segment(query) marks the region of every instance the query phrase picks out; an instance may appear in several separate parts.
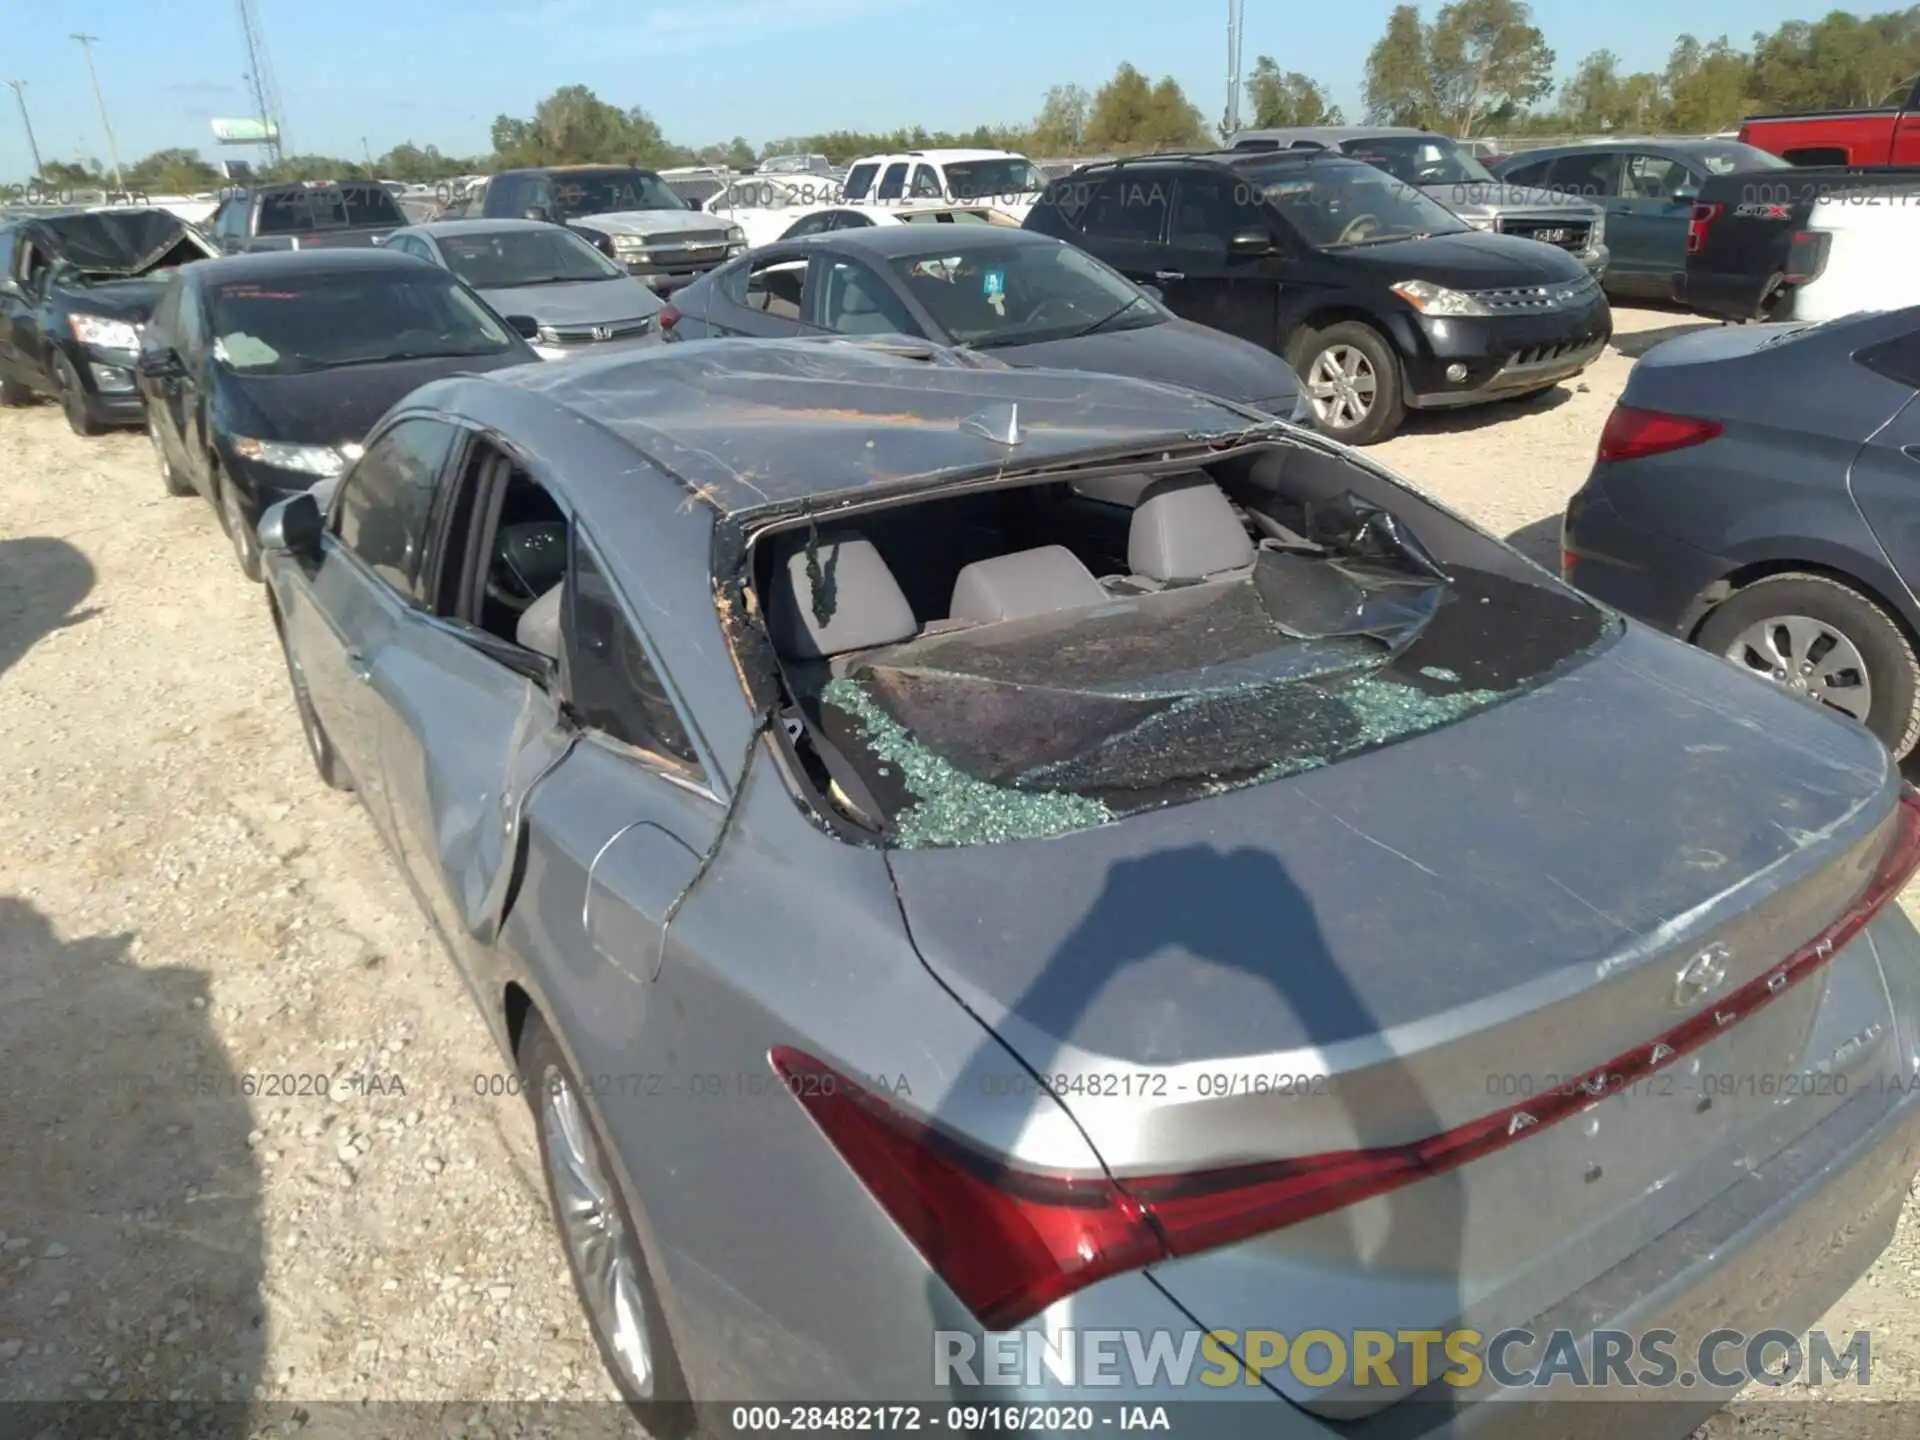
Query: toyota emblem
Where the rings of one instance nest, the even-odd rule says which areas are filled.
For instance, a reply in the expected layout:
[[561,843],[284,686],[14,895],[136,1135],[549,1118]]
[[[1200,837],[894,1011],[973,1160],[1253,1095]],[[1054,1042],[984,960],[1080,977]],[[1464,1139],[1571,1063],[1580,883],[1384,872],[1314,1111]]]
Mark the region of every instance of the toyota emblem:
[[1716,990],[1726,982],[1731,956],[1730,950],[1723,944],[1715,944],[1700,953],[1677,973],[1673,1000],[1677,1007],[1687,1007]]

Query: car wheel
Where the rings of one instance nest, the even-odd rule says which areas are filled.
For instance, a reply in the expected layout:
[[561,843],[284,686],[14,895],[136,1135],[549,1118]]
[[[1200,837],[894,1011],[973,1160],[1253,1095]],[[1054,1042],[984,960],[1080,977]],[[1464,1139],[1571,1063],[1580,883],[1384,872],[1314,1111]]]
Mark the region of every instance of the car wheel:
[[1865,725],[1902,760],[1920,743],[1920,658],[1902,626],[1878,604],[1842,582],[1811,573],[1772,575],[1737,591],[1709,614],[1696,636],[1697,644],[1760,676]]
[[191,483],[180,475],[167,453],[155,419],[148,417],[147,432],[154,451],[163,484],[167,494],[178,497],[187,496],[194,493]]
[[256,529],[247,519],[241,507],[237,490],[223,472],[216,468],[213,477],[221,524],[233,545],[241,570],[247,579],[257,583],[263,579],[261,549]]
[[1334,440],[1356,446],[1373,444],[1392,436],[1405,416],[1398,358],[1388,341],[1368,324],[1346,320],[1308,335],[1300,344],[1294,366],[1314,414],[1316,431]]
[[309,752],[320,778],[331,788],[345,792],[354,791],[354,782],[334,749],[313,707],[304,673],[294,658],[285,633],[284,624],[277,605],[270,601],[269,607],[280,642],[297,714]]
[[63,411],[71,429],[78,436],[90,438],[101,433],[101,427],[88,412],[86,392],[77,372],[63,353],[55,353],[54,374]]
[[13,380],[0,380],[0,407],[14,408],[31,404],[35,398],[33,392],[28,386]]
[[527,1016],[517,1055],[522,1082],[533,1111],[543,1169],[560,1238],[582,1305],[609,1374],[648,1433],[662,1440],[676,1440],[696,1432],[684,1378],[638,1235],[589,1111],[581,1085],[544,1018],[534,1010]]

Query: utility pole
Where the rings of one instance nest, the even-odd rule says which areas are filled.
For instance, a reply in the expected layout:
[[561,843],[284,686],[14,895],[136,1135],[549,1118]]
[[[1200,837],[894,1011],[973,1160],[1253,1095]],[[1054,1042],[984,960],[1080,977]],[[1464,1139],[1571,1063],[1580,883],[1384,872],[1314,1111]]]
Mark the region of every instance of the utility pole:
[[15,93],[34,163],[34,180],[39,181],[44,169],[24,97],[25,81],[16,79],[5,82]]
[[99,37],[75,32],[71,37],[81,44],[95,95],[107,142],[110,160],[112,164],[116,191],[124,192],[126,187],[123,180],[114,139],[92,57],[91,46]]
[[1245,0],[1228,0],[1227,45],[1228,52],[1227,97],[1223,123],[1227,141],[1240,127],[1243,67],[1242,63],[1245,21]]

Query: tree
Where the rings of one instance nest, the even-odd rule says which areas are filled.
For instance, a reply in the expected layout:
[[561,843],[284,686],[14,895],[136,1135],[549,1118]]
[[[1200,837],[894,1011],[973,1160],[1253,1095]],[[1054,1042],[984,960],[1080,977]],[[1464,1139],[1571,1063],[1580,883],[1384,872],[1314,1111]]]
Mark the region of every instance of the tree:
[[527,120],[500,114],[493,123],[492,134],[496,162],[503,167],[579,163],[627,163],[671,165],[689,158],[690,152],[667,143],[659,127],[639,106],[624,111],[600,98],[584,84],[559,87],[537,105],[533,116]]
[[196,150],[189,148],[171,148],[157,151],[137,161],[123,172],[127,188],[135,191],[158,194],[196,193],[219,186],[222,178],[218,169],[203,159]]
[[1522,0],[1457,0],[1440,8],[1432,25],[1423,25],[1416,7],[1402,4],[1391,13],[1386,32],[1369,53],[1364,90],[1369,116],[1373,121],[1433,128],[1467,138],[1484,119],[1527,105],[1550,89],[1554,55]]
[[1784,110],[1870,106],[1882,103],[1893,89],[1920,73],[1920,5],[1906,10],[1866,16],[1836,10],[1817,22],[1787,21],[1770,35],[1755,34],[1749,93],[1770,109]]
[[1648,73],[1621,74],[1619,58],[1612,51],[1602,49],[1586,56],[1562,88],[1557,113],[1570,129],[1581,133],[1650,131],[1663,128],[1667,106],[1662,78]]
[[1755,109],[1751,93],[1752,67],[1749,57],[1731,46],[1724,35],[1707,45],[1690,35],[1682,35],[1673,48],[1664,78],[1669,102],[1668,124],[1680,133],[1712,133],[1728,127]]
[[1075,83],[1051,86],[1030,129],[1028,143],[1035,153],[1042,156],[1070,156],[1080,152],[1084,145],[1092,104],[1091,98],[1083,87]]
[[80,162],[48,161],[43,165],[39,179],[46,189],[62,189],[102,188],[109,183],[97,159],[90,158]]
[[1252,72],[1244,84],[1246,99],[1254,129],[1343,124],[1344,120],[1340,110],[1331,104],[1328,96],[1318,82],[1303,73],[1294,71],[1282,72],[1272,56],[1258,56]]
[[1131,64],[1122,63],[1108,82],[1092,98],[1083,141],[1088,150],[1142,150],[1196,148],[1209,144],[1205,119],[1170,76],[1151,84],[1145,75]]

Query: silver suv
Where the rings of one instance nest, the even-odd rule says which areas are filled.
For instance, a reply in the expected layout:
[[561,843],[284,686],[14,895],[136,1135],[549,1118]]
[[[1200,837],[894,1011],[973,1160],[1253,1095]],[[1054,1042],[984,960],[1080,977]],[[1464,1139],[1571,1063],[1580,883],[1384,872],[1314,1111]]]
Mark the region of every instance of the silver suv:
[[1599,206],[1560,193],[1504,183],[1459,141],[1432,132],[1402,127],[1325,126],[1239,131],[1233,139],[1234,150],[1330,149],[1373,165],[1441,203],[1474,228],[1543,241],[1576,254],[1596,278],[1602,277],[1610,255],[1605,243],[1605,213]]

